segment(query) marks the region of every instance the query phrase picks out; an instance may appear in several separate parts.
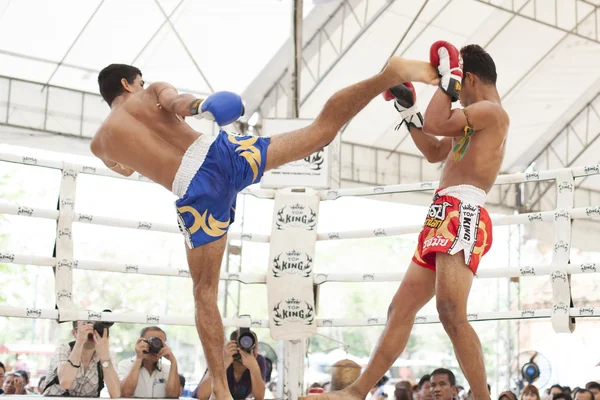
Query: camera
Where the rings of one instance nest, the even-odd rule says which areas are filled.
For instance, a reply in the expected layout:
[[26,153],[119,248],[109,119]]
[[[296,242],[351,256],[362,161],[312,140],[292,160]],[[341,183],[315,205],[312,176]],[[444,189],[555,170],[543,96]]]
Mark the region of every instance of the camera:
[[148,343],[149,347],[148,351],[144,351],[145,354],[158,354],[160,351],[164,346],[164,345],[161,339],[157,337],[151,337],[147,339],[143,339],[142,342]]
[[[93,324],[93,326],[94,330],[98,333],[100,337],[103,337],[103,333],[105,328],[107,329],[107,336],[108,334],[108,328],[112,327],[114,324],[114,322],[96,321]],[[94,335],[90,334],[88,336],[88,340],[93,340],[93,336]],[[113,312],[110,310],[106,309],[102,311],[105,312]]]
[[[239,328],[237,332],[237,337],[236,341],[239,348],[247,353],[251,354],[254,349],[256,345],[256,339],[255,334],[251,332],[249,328]],[[233,354],[233,358],[238,361],[241,360],[241,356],[238,354]]]

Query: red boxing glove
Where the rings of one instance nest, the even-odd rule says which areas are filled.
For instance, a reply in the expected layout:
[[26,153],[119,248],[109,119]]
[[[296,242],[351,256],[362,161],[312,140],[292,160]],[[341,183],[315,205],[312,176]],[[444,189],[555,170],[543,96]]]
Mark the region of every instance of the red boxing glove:
[[462,66],[462,61],[459,50],[451,44],[445,41],[437,41],[430,47],[430,62],[433,66],[437,67],[440,78],[439,86],[446,94],[450,96],[453,102],[459,99],[461,88],[461,82],[463,77]]
[[387,90],[383,95],[386,101],[395,100],[394,105],[396,109],[400,114],[402,121],[396,126],[394,130],[399,130],[402,124],[406,124],[407,128],[413,127],[418,128],[423,128],[423,118],[416,104],[416,93],[413,84],[409,82],[406,82],[395,86]]

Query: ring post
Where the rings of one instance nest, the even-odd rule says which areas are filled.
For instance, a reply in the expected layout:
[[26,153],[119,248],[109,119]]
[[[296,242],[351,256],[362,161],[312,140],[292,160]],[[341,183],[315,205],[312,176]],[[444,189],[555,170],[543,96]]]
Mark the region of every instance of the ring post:
[[73,269],[75,265],[73,258],[73,226],[76,191],[76,184],[79,173],[82,170],[80,165],[67,163],[65,162],[61,171],[62,174],[59,195],[59,214],[57,222],[56,247],[55,246],[56,256],[55,288],[56,290],[56,302],[59,312],[59,322],[70,321],[76,320],[77,316],[77,311],[73,301]]
[[572,333],[575,329],[575,319],[570,317],[570,310],[573,306],[571,293],[570,280],[570,275],[567,271],[567,266],[570,260],[571,230],[572,225],[570,211],[573,207],[574,201],[574,178],[571,170],[567,169],[556,170],[556,184],[557,196],[556,209],[554,213],[554,240],[551,277],[553,296],[553,304],[551,320],[555,332],[560,333]]

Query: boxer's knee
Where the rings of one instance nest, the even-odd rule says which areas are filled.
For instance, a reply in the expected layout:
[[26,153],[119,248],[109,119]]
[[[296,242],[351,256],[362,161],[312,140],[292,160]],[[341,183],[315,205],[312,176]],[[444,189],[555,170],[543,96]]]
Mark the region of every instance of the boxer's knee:
[[452,299],[442,298],[437,298],[436,305],[439,316],[440,321],[445,329],[449,336],[452,336],[458,329],[461,323],[467,321],[465,317],[460,317],[465,313],[460,308],[458,304]]

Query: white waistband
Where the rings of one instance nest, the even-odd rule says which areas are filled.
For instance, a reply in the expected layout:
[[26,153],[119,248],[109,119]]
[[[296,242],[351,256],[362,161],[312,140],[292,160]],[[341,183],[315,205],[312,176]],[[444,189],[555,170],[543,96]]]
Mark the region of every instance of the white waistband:
[[185,153],[174,179],[172,187],[172,192],[181,199],[186,194],[189,184],[202,165],[205,159],[211,145],[216,138],[216,136],[209,136],[203,134],[191,144]]
[[483,206],[486,200],[487,194],[484,190],[471,185],[458,185],[456,186],[451,186],[443,189],[436,193],[441,196],[450,196],[454,197],[463,202],[479,206]]

